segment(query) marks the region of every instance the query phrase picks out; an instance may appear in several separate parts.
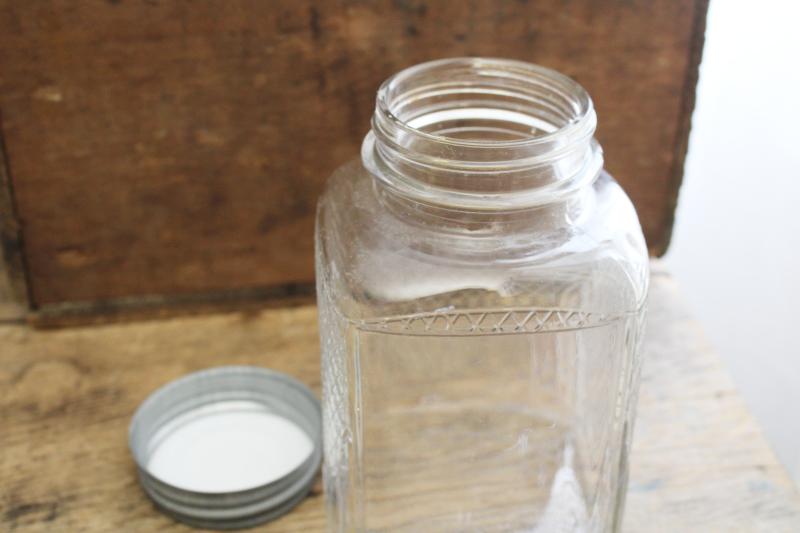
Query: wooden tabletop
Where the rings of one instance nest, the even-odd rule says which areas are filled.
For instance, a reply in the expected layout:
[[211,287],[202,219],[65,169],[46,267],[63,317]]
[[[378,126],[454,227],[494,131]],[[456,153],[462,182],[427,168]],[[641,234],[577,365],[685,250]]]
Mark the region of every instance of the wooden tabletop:
[[[0,531],[28,532],[193,531],[160,514],[141,491],[127,446],[127,426],[136,407],[155,388],[186,373],[211,366],[230,364],[262,365],[294,375],[318,391],[320,387],[316,308],[308,306],[55,330],[36,330],[14,321],[0,325]],[[689,317],[673,280],[658,268],[653,278],[643,374],[624,527],[625,532],[800,532],[800,497],[735,390],[717,355],[709,348],[697,324]],[[319,484],[294,512],[255,531],[297,533],[323,530],[322,496]]]

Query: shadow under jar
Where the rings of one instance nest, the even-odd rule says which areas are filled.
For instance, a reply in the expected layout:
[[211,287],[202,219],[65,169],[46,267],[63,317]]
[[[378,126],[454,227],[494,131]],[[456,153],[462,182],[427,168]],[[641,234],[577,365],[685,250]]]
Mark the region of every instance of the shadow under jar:
[[602,169],[602,151],[593,136],[597,120],[590,97],[576,82],[554,71],[523,62],[464,57],[421,64],[394,75],[380,87],[371,129],[363,143],[361,157],[335,171],[319,204],[316,242],[317,278],[323,373],[324,476],[329,532],[599,532],[618,531],[627,483],[627,462],[640,369],[639,349],[648,283],[648,255],[634,208],[618,184]]

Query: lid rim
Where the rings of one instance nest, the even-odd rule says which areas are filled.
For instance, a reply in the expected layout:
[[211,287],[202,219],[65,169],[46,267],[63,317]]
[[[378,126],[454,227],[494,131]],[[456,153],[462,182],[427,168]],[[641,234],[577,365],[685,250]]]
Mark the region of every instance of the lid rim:
[[[191,526],[218,529],[230,529],[254,526],[273,519],[289,511],[305,497],[313,485],[322,460],[321,419],[321,408],[318,400],[309,388],[291,376],[273,370],[252,366],[221,366],[190,373],[164,385],[152,393],[141,403],[131,420],[128,433],[128,445],[137,467],[140,485],[157,506],[168,515]],[[161,430],[178,417],[209,405],[239,400],[253,401],[264,406],[266,411],[291,421],[310,438],[313,447],[312,452],[298,465],[285,475],[256,486],[233,491],[210,492],[187,489],[171,484],[148,471],[147,464],[153,451],[157,446],[153,439],[163,437]]]

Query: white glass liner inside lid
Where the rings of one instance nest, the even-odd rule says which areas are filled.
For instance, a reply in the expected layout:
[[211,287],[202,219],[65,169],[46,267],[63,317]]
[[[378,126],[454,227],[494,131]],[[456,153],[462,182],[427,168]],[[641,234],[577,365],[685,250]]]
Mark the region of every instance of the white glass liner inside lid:
[[313,443],[306,433],[294,422],[270,412],[262,403],[251,401],[223,401],[197,408],[172,420],[161,428],[153,438],[147,469],[150,474],[164,482],[185,490],[212,493],[234,492],[251,489],[283,478],[301,465],[313,453]]

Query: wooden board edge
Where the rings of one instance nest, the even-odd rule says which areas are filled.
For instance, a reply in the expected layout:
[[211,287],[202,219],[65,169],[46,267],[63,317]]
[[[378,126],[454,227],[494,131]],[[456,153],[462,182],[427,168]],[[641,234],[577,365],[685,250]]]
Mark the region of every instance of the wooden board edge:
[[650,256],[661,257],[667,252],[671,241],[679,193],[683,179],[685,161],[687,153],[691,128],[692,116],[695,106],[697,85],[704,44],[709,0],[696,0],[692,20],[691,38],[687,68],[681,100],[681,111],[673,151],[674,156],[669,180],[664,218],[661,224],[662,232],[661,238],[650,249]]
[[3,119],[2,110],[0,110],[0,245],[1,249],[0,256],[0,276],[6,277],[10,290],[13,305],[17,305],[23,310],[32,308],[33,301],[31,297],[30,286],[28,279],[21,223],[18,214],[4,136]]
[[[313,283],[302,283],[291,285],[183,295],[170,295],[126,298],[106,301],[74,302],[43,305],[26,316],[28,324],[38,329],[46,329],[165,319],[219,313],[233,313],[254,314],[264,309],[295,307],[315,304],[315,287]],[[651,277],[672,277],[660,259],[651,258]]]
[[269,308],[281,308],[301,306],[315,303],[314,283],[298,283],[271,287],[253,288],[181,295],[157,295],[100,301],[74,302],[43,305],[27,314],[27,323],[34,327],[42,329],[106,324],[124,322],[167,319],[177,317],[218,313],[235,312],[247,315]]

